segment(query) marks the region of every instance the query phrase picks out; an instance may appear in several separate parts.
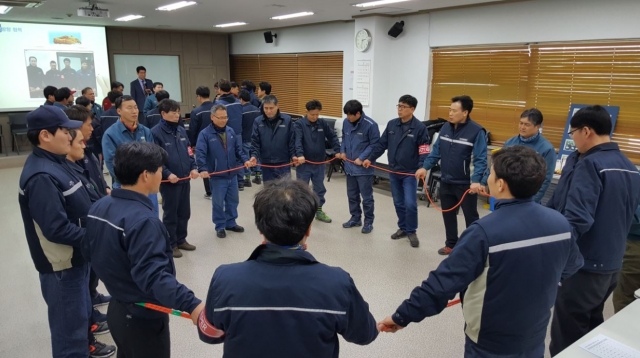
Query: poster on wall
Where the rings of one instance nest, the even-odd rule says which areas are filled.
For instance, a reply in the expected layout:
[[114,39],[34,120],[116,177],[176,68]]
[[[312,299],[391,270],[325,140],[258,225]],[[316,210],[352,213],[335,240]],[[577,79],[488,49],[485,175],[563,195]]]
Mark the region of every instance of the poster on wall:
[[[570,129],[570,121],[574,114],[579,110],[590,105],[582,104],[572,104],[567,118],[562,140],[560,145],[556,167],[556,174],[560,174],[568,156],[577,149],[574,141],[569,133]],[[610,114],[612,123],[612,130],[610,134],[612,136],[616,123],[620,108],[617,106],[602,106]]]
[[369,106],[370,102],[370,95],[371,73],[372,72],[371,65],[371,60],[358,60],[355,73],[355,91],[354,95],[356,100],[360,101],[363,106]]

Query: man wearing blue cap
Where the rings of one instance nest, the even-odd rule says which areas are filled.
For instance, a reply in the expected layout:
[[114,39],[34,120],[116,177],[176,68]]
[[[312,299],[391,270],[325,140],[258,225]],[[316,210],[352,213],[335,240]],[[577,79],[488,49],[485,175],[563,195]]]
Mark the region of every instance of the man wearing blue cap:
[[52,106],[42,106],[27,115],[28,139],[34,146],[33,151],[26,161],[19,182],[19,203],[28,244],[32,259],[39,274],[42,294],[48,307],[48,315],[53,357],[86,357],[90,355],[88,335],[89,319],[92,312],[92,306],[89,290],[89,266],[80,252],[81,242],[85,234],[85,219],[91,205],[90,196],[81,179],[68,165],[66,157],[71,147],[69,129],[79,129],[83,122],[70,120],[63,111]]

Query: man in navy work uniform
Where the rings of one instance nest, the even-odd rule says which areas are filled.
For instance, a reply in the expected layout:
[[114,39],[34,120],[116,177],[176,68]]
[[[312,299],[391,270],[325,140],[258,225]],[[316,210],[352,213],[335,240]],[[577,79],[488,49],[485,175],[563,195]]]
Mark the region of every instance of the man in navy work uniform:
[[[523,112],[520,117],[519,128],[520,134],[507,140],[504,145],[505,147],[509,146],[520,145],[532,148],[544,158],[547,166],[547,170],[545,180],[538,193],[534,196],[533,200],[538,203],[541,202],[552,180],[556,164],[556,152],[554,147],[547,139],[543,137],[540,131],[543,120],[543,115],[537,108],[531,108]],[[489,174],[489,170],[486,170],[482,182],[481,192],[486,192],[486,187]]]
[[194,293],[176,280],[170,239],[166,229],[158,217],[148,196],[159,191],[163,165],[166,161],[167,153],[160,147],[152,143],[129,142],[117,147],[114,163],[114,171],[123,186],[94,204],[89,212],[86,237],[83,244],[83,251],[91,261],[92,266],[113,297],[107,315],[112,337],[118,348],[118,357],[147,357],[170,358],[170,343],[169,318],[167,314],[149,310],[135,303],[150,303],[191,313],[195,325],[198,315],[204,306]]
[[157,108],[159,101],[156,96],[159,91],[163,90],[163,83],[159,82],[155,82],[154,84],[153,82],[153,93],[148,96],[145,101],[143,109],[143,115],[146,115],[150,111],[156,108]]
[[260,107],[261,103],[256,94],[256,87],[254,83],[252,81],[248,80],[243,80],[241,86],[242,84],[242,88],[247,90],[250,94],[251,98],[249,102],[254,106],[258,108]]
[[[213,107],[213,103],[210,98],[211,93],[209,87],[201,86],[196,89],[196,97],[200,105],[191,111],[190,117],[189,138],[193,151],[195,148],[200,132],[210,125],[211,108]],[[203,184],[205,189],[205,193],[204,197],[207,199],[211,199],[211,193],[209,179],[203,179]]]
[[[295,163],[294,135],[292,123],[290,116],[280,113],[278,106],[278,101],[276,97],[272,95],[267,95],[262,99],[261,116],[255,119],[255,126],[252,135],[252,146],[251,157],[252,165],[256,165],[259,160],[261,164],[276,166],[284,165],[289,163],[293,160]],[[279,168],[274,168],[262,167],[263,178],[264,182],[290,176],[290,166],[287,165]]]
[[536,203],[532,199],[544,181],[546,166],[542,157],[530,148],[515,146],[502,149],[493,154],[493,163],[488,183],[492,194],[497,200],[493,213],[473,223],[464,231],[456,248],[421,285],[413,290],[410,297],[401,304],[393,315],[380,322],[378,328],[382,331],[396,332],[409,324],[440,313],[458,292],[461,296],[465,321],[465,357],[526,358],[538,358],[544,355],[546,333],[559,282],[576,272],[582,266],[583,261],[567,220],[560,214]]
[[[350,100],[344,106],[343,110],[346,116],[343,122],[342,133],[342,140],[339,158],[345,161],[344,166],[347,179],[347,193],[351,218],[343,224],[343,229],[362,226],[362,215],[364,210],[364,225],[360,232],[367,234],[373,230],[374,212],[373,183],[374,169],[362,167],[363,161],[369,158],[374,145],[378,142],[380,135],[378,125],[369,117],[364,114],[362,104],[356,100]],[[362,209],[360,206],[362,196]],[[355,161],[353,163],[346,160]]]
[[[243,123],[243,114],[242,105],[238,99],[231,93],[231,84],[228,80],[222,79],[218,82],[220,93],[220,98],[213,104],[215,105],[219,104],[224,105],[227,110],[228,121],[227,125],[234,130],[235,135],[239,140],[242,145]],[[238,187],[240,191],[243,191],[245,186],[244,179],[245,170],[238,170],[235,174],[237,175]],[[238,165],[243,165],[239,161]]]
[[[251,156],[251,140],[253,128],[255,124],[255,119],[261,115],[260,110],[255,106],[251,104],[251,98],[250,93],[246,90],[242,90],[240,93],[239,98],[242,105],[243,116],[242,123],[242,132],[243,150],[247,156]],[[252,187],[251,177],[251,173],[254,172],[256,184],[261,184],[261,172],[259,166],[255,166],[245,172],[244,183],[245,187]]]
[[417,200],[417,182],[413,173],[421,167],[429,151],[429,138],[426,126],[416,118],[413,114],[417,105],[417,99],[409,94],[400,97],[397,109],[399,117],[388,122],[387,126],[380,139],[373,147],[371,154],[363,163],[363,167],[367,168],[388,149],[388,158],[390,169],[395,172],[411,174],[413,175],[390,174],[390,181],[395,209],[398,217],[398,230],[390,236],[394,241],[407,236],[412,247],[419,247],[419,242],[416,232],[418,225]]
[[[150,129],[138,123],[138,107],[132,97],[128,96],[122,96],[116,100],[115,105],[118,115],[120,116],[118,121],[108,128],[104,133],[102,140],[103,155],[104,161],[110,174],[114,181],[113,188],[120,188],[120,183],[114,171],[114,162],[115,152],[118,146],[132,141],[139,142],[154,142],[153,136]],[[153,192],[150,196],[151,201],[153,202],[156,213],[159,213],[158,205],[157,192]]]
[[324,184],[324,180],[326,165],[321,165],[305,163],[306,160],[317,162],[323,162],[326,158],[326,143],[328,142],[337,154],[340,152],[340,144],[333,128],[323,119],[319,118],[322,107],[321,103],[317,100],[312,100],[306,103],[307,114],[303,117],[294,123],[295,147],[295,152],[297,159],[296,178],[308,184],[311,180],[313,186],[313,190],[319,198],[319,206],[316,215],[316,219],[328,223],[332,221],[330,217],[324,212],[322,208],[326,201],[325,199],[326,189]]
[[577,151],[568,156],[555,192],[547,205],[563,214],[569,222],[585,262],[582,269],[559,287],[551,329],[550,354],[554,356],[575,342],[604,321],[603,314],[604,304],[616,286],[627,238],[640,197],[640,175],[637,169],[620,151],[618,145],[610,140],[612,125],[610,116],[604,108],[596,105],[583,108],[574,114],[570,122],[569,134],[575,143]]
[[120,119],[116,109],[115,104],[118,98],[122,97],[122,92],[112,91],[108,93],[109,101],[113,101],[114,105],[104,112],[99,118],[95,118],[92,124],[94,131],[89,141],[89,145],[98,158],[103,163],[103,159],[102,139],[106,130]]
[[329,357],[337,358],[339,354],[338,333],[348,342],[363,345],[371,343],[377,336],[376,324],[367,304],[362,297],[348,273],[337,267],[331,267],[320,263],[309,253],[302,249],[309,236],[318,205],[317,198],[305,182],[282,179],[265,183],[265,187],[257,194],[254,202],[255,222],[266,243],[258,246],[245,262],[219,266],[213,275],[204,310],[199,314],[198,327],[200,339],[211,344],[224,343],[224,357],[262,357],[266,358]]
[[[435,143],[433,143],[430,154],[424,161],[423,167],[416,172],[416,178],[426,180],[427,171],[440,162],[441,171],[440,190],[440,197],[443,210],[450,209],[460,202],[465,192],[470,189],[470,193],[464,197],[461,205],[467,228],[479,218],[477,207],[477,193],[481,188],[480,182],[486,170],[487,156],[486,132],[480,125],[470,119],[470,114],[473,108],[473,100],[468,96],[464,95],[452,98],[452,103],[449,110],[449,122],[444,124]],[[446,236],[445,246],[437,251],[442,255],[449,255],[456,244],[458,239],[457,210],[442,213],[445,226]],[[473,156],[474,173],[470,174],[470,165]]]
[[[156,107],[147,112],[144,117],[145,119],[143,123],[147,128],[151,129],[157,125],[162,119],[158,106],[156,104]],[[167,91],[163,90],[159,90],[158,92],[154,94],[155,98],[157,99],[158,103],[165,99],[169,99],[170,95]]]
[[[226,238],[226,230],[240,233],[244,232],[244,228],[235,222],[238,217],[239,191],[236,172],[228,170],[238,167],[237,163],[242,160],[247,169],[250,165],[249,159],[243,152],[241,139],[235,134],[234,130],[227,125],[228,120],[227,111],[224,105],[219,104],[213,106],[210,116],[211,124],[200,133],[196,147],[196,162],[201,178],[209,178],[212,191],[212,218],[218,238]],[[226,172],[213,175],[209,173],[224,171]]]
[[89,291],[89,266],[81,252],[81,243],[85,235],[86,216],[92,203],[88,190],[77,173],[69,167],[66,157],[70,150],[71,137],[68,130],[82,127],[82,122],[69,120],[63,111],[52,106],[42,106],[27,115],[28,139],[33,145],[33,151],[26,160],[19,182],[19,203],[27,241],[32,259],[39,274],[42,294],[48,308],[48,316],[53,358],[85,358],[89,356],[89,320],[92,310],[92,306]]
[[162,119],[158,125],[151,129],[155,143],[167,151],[167,161],[163,168],[162,179],[169,182],[161,183],[160,190],[163,200],[162,204],[163,212],[163,222],[169,234],[174,258],[182,257],[181,250],[192,251],[197,248],[193,245],[189,244],[186,240],[188,232],[187,230],[191,212],[190,205],[190,180],[185,178],[197,179],[199,175],[189,140],[185,129],[179,125],[180,111],[180,104],[168,98],[160,102],[157,108],[160,112]]

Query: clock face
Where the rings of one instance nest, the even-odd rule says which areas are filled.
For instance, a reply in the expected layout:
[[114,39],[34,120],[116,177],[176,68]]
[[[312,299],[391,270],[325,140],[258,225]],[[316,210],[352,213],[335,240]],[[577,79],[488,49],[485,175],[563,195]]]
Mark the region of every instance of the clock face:
[[372,39],[368,30],[364,29],[360,29],[356,34],[355,39],[355,45],[357,50],[362,52],[366,51],[369,47]]

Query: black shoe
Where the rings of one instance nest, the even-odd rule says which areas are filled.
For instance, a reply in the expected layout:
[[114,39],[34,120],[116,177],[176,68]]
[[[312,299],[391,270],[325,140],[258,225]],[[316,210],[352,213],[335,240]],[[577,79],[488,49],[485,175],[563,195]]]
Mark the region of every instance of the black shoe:
[[403,231],[400,229],[398,229],[397,232],[391,235],[391,239],[393,240],[397,240],[402,238],[407,237],[407,234]]
[[417,248],[418,246],[419,248],[419,241],[417,236],[416,233],[412,233],[407,235],[410,242],[411,247]]
[[91,333],[95,335],[99,335],[109,333],[110,331],[107,322],[97,322],[91,326]]
[[231,231],[234,232],[241,233],[245,231],[245,230],[242,226],[236,225],[237,226],[225,228],[225,230]]
[[257,176],[251,181],[254,183],[258,185],[260,185],[262,182],[261,176]]
[[247,187],[252,187],[252,184],[250,179],[245,179],[244,182],[244,186]]
[[212,200],[212,197],[210,192],[209,194],[205,194],[204,197],[205,199]]
[[342,224],[343,228],[347,228],[358,227],[362,226],[362,222],[350,220]]
[[92,303],[93,307],[97,307],[101,306],[108,305],[111,299],[111,296],[98,293],[95,297],[92,297]]
[[220,238],[225,238],[226,236],[226,231],[224,230],[218,230],[216,233],[217,237]]
[[238,188],[239,191],[244,191],[244,184],[240,185],[239,183]]
[[116,350],[116,347],[112,345],[107,345],[103,343],[98,341],[94,341],[93,343],[89,345],[89,352],[91,358],[98,358],[109,357],[115,354]]
[[99,323],[100,322],[105,322],[107,321],[107,317],[106,314],[101,313],[100,311],[94,308],[92,312],[92,318],[93,322]]

